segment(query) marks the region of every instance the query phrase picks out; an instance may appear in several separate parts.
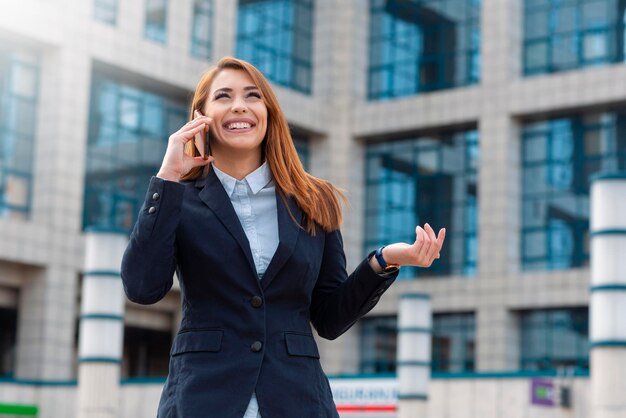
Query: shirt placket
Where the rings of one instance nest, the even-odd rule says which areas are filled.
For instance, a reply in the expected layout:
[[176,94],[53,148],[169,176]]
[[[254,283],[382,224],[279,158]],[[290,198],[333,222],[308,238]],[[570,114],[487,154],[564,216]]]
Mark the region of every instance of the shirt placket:
[[258,236],[255,221],[255,215],[252,206],[250,196],[248,192],[248,187],[246,182],[237,182],[235,189],[236,194],[239,199],[242,216],[242,221],[250,246],[250,247],[257,272],[260,276],[262,273],[262,263],[259,245],[258,244]]

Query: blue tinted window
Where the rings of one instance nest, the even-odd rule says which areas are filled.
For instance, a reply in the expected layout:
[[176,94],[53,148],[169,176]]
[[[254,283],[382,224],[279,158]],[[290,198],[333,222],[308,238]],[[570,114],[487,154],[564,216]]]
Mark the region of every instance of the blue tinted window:
[[274,83],[288,87],[310,95],[312,82],[312,42],[313,20],[313,0],[240,0],[238,12],[237,45],[236,55],[240,58],[251,62],[258,68]]
[[476,331],[475,318],[473,313],[456,313],[452,314],[437,314],[433,316],[432,355],[432,368],[433,372],[461,372],[474,371],[475,367],[475,351]]
[[152,40],[162,43],[166,43],[167,33],[167,0],[146,0],[145,37]]
[[39,78],[39,57],[24,51],[11,50],[0,47],[0,217],[16,217],[25,218],[30,211],[32,188],[32,176],[35,141],[36,119],[38,100]]
[[94,18],[99,21],[113,25],[116,25],[117,19],[118,4],[118,0],[94,0]]
[[371,8],[370,31],[369,41],[370,49],[368,83],[368,98],[379,99],[398,97],[477,83],[480,76],[480,0],[370,0]]
[[586,265],[589,260],[589,177],[599,171],[622,170],[626,167],[626,109],[607,112],[573,115],[527,123],[522,127],[522,157],[523,165],[522,188],[522,228],[521,245],[522,267],[527,270],[546,270],[572,268]]
[[304,169],[308,171],[310,167],[309,156],[309,141],[307,136],[303,134],[295,132],[292,132],[292,138],[297,152]]
[[142,203],[150,177],[156,174],[165,152],[169,135],[179,129],[187,121],[186,106],[182,103],[143,89],[121,83],[95,75],[92,89],[88,144],[87,150],[84,215],[84,227],[129,232],[133,226]]
[[526,75],[555,72],[577,68],[624,61],[626,49],[625,41],[624,20],[626,16],[626,3],[621,0],[548,0],[540,2],[526,0],[524,10],[524,71]]
[[360,343],[361,349],[360,373],[392,373],[396,371],[397,333],[397,316],[386,316],[384,317],[368,317],[362,318],[359,322],[361,329]]
[[397,242],[413,243],[415,239],[415,226],[428,222],[436,231],[445,226],[447,232],[441,259],[436,260],[429,269],[403,267],[400,272],[400,278],[411,278],[417,275],[449,275],[454,274],[472,276],[476,274],[478,246],[477,219],[478,201],[477,191],[478,131],[461,131],[436,134],[414,138],[369,145],[367,149],[366,160],[365,252],[369,252],[381,245]]
[[519,317],[520,322],[521,346],[520,366],[522,370],[555,370],[561,367],[572,367],[584,369],[589,369],[588,313],[587,308],[571,308],[569,309],[558,309],[523,311]]
[[196,57],[201,58],[210,58],[212,46],[213,28],[213,0],[194,0],[193,13],[193,18],[191,46],[191,54]]

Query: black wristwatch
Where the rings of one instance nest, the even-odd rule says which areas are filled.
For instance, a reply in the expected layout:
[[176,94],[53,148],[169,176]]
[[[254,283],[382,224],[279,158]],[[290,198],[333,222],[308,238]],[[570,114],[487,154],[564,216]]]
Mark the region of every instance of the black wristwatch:
[[397,264],[388,264],[384,259],[382,252],[385,247],[386,246],[380,246],[376,251],[374,255],[377,261],[381,267],[384,273],[392,273],[398,270],[400,266]]

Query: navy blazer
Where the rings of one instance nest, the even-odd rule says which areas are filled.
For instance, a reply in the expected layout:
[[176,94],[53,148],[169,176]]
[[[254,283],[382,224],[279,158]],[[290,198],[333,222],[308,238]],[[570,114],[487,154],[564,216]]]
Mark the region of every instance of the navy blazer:
[[[164,297],[173,284],[173,274],[176,269],[180,283],[182,303],[182,320],[171,349],[169,372],[158,408],[158,417],[242,418],[254,390],[263,418],[338,417],[328,381],[320,365],[318,349],[310,326],[311,322],[320,336],[329,339],[336,339],[373,307],[398,274],[383,278],[375,273],[366,259],[348,277],[341,235],[338,230],[326,233],[319,227],[314,237],[292,220],[282,199],[277,192],[277,208],[280,243],[261,281],[258,277],[247,238],[228,196],[212,169],[207,177],[194,182],[178,183],[152,177],[145,200],[122,260],[121,273],[125,291],[130,300],[142,304],[152,304]],[[296,220],[304,225],[302,211],[289,197],[287,202]]]

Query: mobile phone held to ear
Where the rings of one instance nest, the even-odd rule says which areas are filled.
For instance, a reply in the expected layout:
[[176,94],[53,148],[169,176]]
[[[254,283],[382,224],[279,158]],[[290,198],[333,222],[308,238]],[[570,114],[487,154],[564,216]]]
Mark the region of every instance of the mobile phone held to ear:
[[[209,129],[208,127],[205,134],[199,133],[195,135],[194,143],[202,158],[206,160],[211,154]],[[194,112],[196,116],[200,116],[203,114],[196,110]]]

